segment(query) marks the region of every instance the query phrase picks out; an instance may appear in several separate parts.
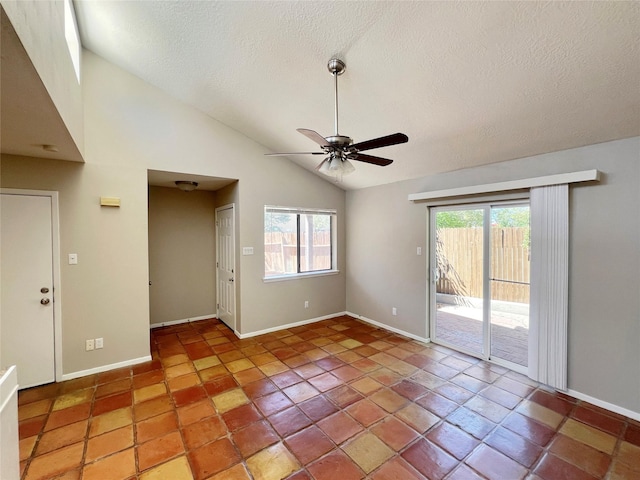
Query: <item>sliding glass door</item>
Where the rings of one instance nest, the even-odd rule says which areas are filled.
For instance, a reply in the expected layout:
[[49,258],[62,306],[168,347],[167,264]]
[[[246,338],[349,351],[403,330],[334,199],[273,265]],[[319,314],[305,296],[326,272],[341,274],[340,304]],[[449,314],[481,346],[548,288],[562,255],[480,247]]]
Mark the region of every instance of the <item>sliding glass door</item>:
[[529,322],[530,257],[529,205],[518,205],[516,206],[499,206],[491,207],[492,224],[491,228],[490,275],[491,304],[490,313],[490,357],[504,360],[525,367],[527,366]]
[[521,203],[435,207],[430,210],[431,280],[431,337],[434,341],[477,357],[501,363],[524,372],[527,366],[529,291],[529,205]]
[[449,345],[476,356],[483,357],[485,352],[484,343],[483,307],[484,287],[483,275],[484,263],[484,209],[472,208],[461,208],[457,209],[432,209],[435,239],[432,243],[432,298],[435,302],[435,317],[432,323],[436,328],[432,335],[433,340]]

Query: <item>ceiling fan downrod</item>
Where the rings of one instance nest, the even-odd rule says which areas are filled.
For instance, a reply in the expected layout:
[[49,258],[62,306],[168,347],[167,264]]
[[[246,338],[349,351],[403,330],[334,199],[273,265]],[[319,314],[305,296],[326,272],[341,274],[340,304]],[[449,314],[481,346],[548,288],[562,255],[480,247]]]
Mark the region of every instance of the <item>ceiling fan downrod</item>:
[[328,62],[327,68],[334,78],[334,85],[335,99],[334,103],[335,107],[335,137],[339,137],[338,118],[338,76],[343,74],[346,68],[346,64],[339,59],[333,58]]

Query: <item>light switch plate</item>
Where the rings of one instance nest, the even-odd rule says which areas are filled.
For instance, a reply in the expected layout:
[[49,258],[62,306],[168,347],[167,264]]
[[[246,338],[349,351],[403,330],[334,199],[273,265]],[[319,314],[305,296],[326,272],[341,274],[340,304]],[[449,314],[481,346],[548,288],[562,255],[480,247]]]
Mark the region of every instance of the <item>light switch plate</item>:
[[74,265],[78,264],[78,255],[75,253],[72,253],[68,254],[68,264],[70,265]]
[[254,254],[254,250],[253,247],[243,247],[242,251],[243,253],[243,255],[252,255]]

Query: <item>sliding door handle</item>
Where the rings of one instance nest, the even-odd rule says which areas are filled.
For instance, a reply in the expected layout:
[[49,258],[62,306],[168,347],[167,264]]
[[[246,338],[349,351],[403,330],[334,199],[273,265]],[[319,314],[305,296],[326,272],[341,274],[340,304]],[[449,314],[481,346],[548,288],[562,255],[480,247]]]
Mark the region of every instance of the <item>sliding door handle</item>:
[[437,268],[433,268],[432,271],[432,281],[433,283],[437,283],[438,282],[440,278],[439,269]]

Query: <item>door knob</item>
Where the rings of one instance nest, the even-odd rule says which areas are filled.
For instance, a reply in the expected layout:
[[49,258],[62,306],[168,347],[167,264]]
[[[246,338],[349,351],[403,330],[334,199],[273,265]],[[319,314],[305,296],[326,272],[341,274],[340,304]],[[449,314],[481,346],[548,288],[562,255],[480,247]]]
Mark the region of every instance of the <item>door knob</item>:
[[48,305],[50,303],[50,299],[46,298],[42,298],[40,301],[41,304],[44,305]]
[[45,294],[49,292],[49,288],[45,287],[44,287],[40,289],[41,293]]

